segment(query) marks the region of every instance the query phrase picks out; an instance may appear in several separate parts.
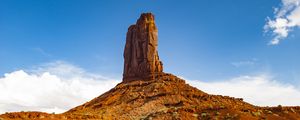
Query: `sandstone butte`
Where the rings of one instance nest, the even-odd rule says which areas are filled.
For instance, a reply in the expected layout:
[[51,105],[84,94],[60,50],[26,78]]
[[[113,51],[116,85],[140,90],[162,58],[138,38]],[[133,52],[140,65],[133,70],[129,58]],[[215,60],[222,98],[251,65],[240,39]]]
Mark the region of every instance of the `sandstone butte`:
[[164,119],[169,120],[173,119],[184,120],[194,120],[198,119],[205,120],[259,120],[263,119],[272,120],[300,120],[300,107],[286,107],[282,106],[272,107],[259,107],[245,102],[240,98],[235,98],[227,96],[215,95],[211,95],[189,85],[183,80],[171,74],[165,73],[163,71],[163,65],[159,58],[157,48],[157,29],[155,23],[153,14],[149,13],[143,13],[137,21],[135,25],[130,26],[127,33],[126,42],[124,53],[124,66],[123,81],[107,92],[82,105],[75,107],[64,113],[60,114],[50,114],[39,112],[17,112],[7,113],[0,115],[0,120],[31,119],[48,120],[59,120],[68,119],[72,120],[81,119],[90,119],[121,120],[141,119],[150,120],[162,120]]

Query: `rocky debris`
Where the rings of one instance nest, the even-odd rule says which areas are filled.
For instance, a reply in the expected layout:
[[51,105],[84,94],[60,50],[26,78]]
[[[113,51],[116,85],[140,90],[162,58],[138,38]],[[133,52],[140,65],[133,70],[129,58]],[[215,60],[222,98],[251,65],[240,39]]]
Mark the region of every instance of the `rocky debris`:
[[144,119],[146,120],[151,119],[155,120],[164,119],[186,119],[190,120],[197,119],[231,119],[235,120],[240,119],[246,119],[257,120],[261,119],[284,120],[286,119],[291,120],[297,120],[300,116],[300,107],[258,107],[245,102],[240,99],[227,96],[215,95],[211,95],[204,92],[185,83],[185,81],[171,74],[164,73],[159,75],[154,79],[140,80],[136,80],[118,84],[117,86],[106,93],[82,105],[72,109],[65,113],[65,115],[71,114],[80,115],[90,114],[99,115],[99,118],[104,119],[119,119],[123,120],[132,119]]
[[81,115],[71,114],[67,115],[61,114],[50,114],[41,112],[37,112],[31,111],[33,112],[15,112],[7,113],[0,115],[0,120],[97,120],[101,118],[97,115]]
[[163,73],[162,70],[162,64],[159,60],[157,52],[157,30],[154,23],[154,17],[151,13],[146,13],[142,14],[136,25],[132,25],[129,29],[127,37],[124,55],[125,60],[123,81],[107,92],[82,105],[76,107],[62,114],[50,114],[38,112],[24,112],[8,113],[0,115],[0,120],[29,120],[33,119],[44,120],[57,120],[66,119],[75,120],[98,119],[111,120],[115,119],[122,120],[138,119],[147,120],[174,120],[195,120],[199,119],[204,120],[229,120],[262,120],[266,119],[271,120],[300,120],[300,107],[285,107],[280,105],[276,107],[258,107],[245,102],[240,98],[235,98],[227,96],[215,95],[211,95],[204,92],[185,83],[185,81],[171,74]]
[[163,65],[161,61],[159,59],[157,48],[158,44],[158,35],[157,30],[154,19],[154,15],[150,13],[143,13],[137,21],[135,25],[131,25],[128,29],[127,35],[126,38],[126,43],[124,53],[124,63],[123,80],[124,82],[133,80],[142,79],[153,78],[154,75],[162,73],[163,69]]

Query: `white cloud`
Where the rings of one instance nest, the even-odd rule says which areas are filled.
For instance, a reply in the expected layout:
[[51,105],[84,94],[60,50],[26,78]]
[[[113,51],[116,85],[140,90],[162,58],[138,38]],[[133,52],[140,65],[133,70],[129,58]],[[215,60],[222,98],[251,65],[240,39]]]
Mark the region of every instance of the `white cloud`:
[[58,61],[59,62],[50,63],[36,67],[35,69],[26,71],[20,70],[5,74],[4,76],[0,78],[0,114],[5,112],[14,111],[42,111],[51,113],[52,112],[60,113],[94,98],[112,88],[120,81],[112,79],[105,78],[98,75],[92,74],[86,72],[82,69],[66,62]]
[[230,64],[233,65],[235,67],[251,66],[255,65],[258,61],[258,59],[254,58],[252,59],[243,61],[233,62]]
[[[55,62],[37,66],[30,70],[20,70],[5,74],[3,77],[0,77],[0,114],[5,112],[16,111],[39,111],[60,113],[81,104],[94,98],[114,87],[121,80],[116,80],[104,77],[100,75],[89,73],[79,67],[73,65],[62,61]],[[283,105],[300,105],[300,91],[296,86],[280,83],[265,75],[259,75],[257,76],[243,76],[222,81],[212,82],[203,82],[196,80],[187,80],[187,82],[203,91],[213,94],[227,95],[233,97],[244,98],[244,100],[255,105],[272,106],[280,104]]]
[[242,76],[228,80],[223,81],[211,82],[202,82],[198,80],[187,80],[187,83],[189,83],[193,86],[197,87],[199,89],[211,94],[226,95],[239,98],[243,98],[244,100],[245,101],[255,105],[266,106],[288,105],[291,106],[300,105],[300,90],[296,87],[292,85],[288,84],[280,83],[274,80],[270,77],[266,75],[260,75],[256,76]]
[[300,27],[300,0],[284,0],[280,1],[282,2],[281,8],[275,8],[274,13],[275,14],[274,19],[267,18],[267,22],[264,28],[266,32],[267,31],[271,31],[274,35],[274,38],[271,40],[269,44],[271,45],[275,45],[279,44],[281,40],[285,39],[289,34],[295,27]]
[[31,49],[47,57],[51,57],[52,55],[48,53],[43,49],[38,47],[36,47]]

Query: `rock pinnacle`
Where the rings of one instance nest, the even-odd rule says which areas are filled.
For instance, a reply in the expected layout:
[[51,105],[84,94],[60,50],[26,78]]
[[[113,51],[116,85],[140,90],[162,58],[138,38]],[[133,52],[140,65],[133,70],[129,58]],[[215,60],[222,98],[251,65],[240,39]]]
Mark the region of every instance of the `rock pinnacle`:
[[162,73],[163,69],[163,65],[161,61],[159,59],[157,48],[158,44],[158,37],[157,28],[155,24],[154,17],[155,16],[151,13],[143,13],[137,21],[136,24],[130,26],[127,33],[124,54],[124,65],[123,78],[123,82],[141,79],[147,79],[152,78],[157,74],[158,74]]

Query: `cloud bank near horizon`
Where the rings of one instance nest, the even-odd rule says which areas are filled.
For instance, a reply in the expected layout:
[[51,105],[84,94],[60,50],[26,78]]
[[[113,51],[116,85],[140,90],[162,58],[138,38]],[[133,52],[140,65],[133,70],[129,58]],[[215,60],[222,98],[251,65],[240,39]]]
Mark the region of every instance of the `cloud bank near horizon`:
[[76,66],[66,62],[60,61],[56,61],[56,62],[44,64],[34,68],[34,69],[25,71],[23,70],[19,70],[9,73],[5,74],[4,77],[0,78],[0,114],[5,112],[20,111],[41,111],[50,113],[54,112],[56,113],[60,113],[64,112],[69,109],[75,107],[88,101],[107,91],[112,88],[120,82],[119,80],[105,78],[99,75],[88,73],[82,69]]
[[241,76],[222,81],[210,82],[204,82],[197,80],[188,80],[187,82],[201,90],[210,94],[214,94],[223,95],[240,98],[242,98],[247,102],[255,105],[264,106],[275,106],[279,105],[292,106],[299,106],[300,104],[300,89],[296,86],[291,85],[289,84],[281,83],[277,81],[272,79],[273,78],[267,75],[258,75],[256,76]]
[[300,27],[300,0],[281,0],[281,6],[274,9],[274,17],[270,18],[271,17],[267,17],[267,21],[265,26],[264,29],[266,32],[270,31],[274,36],[274,38],[268,43],[271,45],[276,45],[280,43],[283,39],[287,38],[289,34],[294,28],[299,27]]
[[[63,61],[58,61],[41,65],[30,70],[18,70],[13,72],[7,73],[2,77],[0,77],[0,113],[16,111],[41,111],[50,113],[54,112],[59,113],[63,112],[69,109],[84,103],[98,96],[112,88],[120,82],[120,80],[106,78],[100,75],[86,72],[84,69]],[[197,88],[211,94],[218,94],[241,98],[252,104],[265,106],[288,105],[300,105],[300,91],[296,86],[280,83],[274,80],[270,77],[266,75],[259,75],[255,76],[242,76],[233,78],[228,80],[224,80],[213,82],[205,82],[197,80],[187,80],[188,83]]]

